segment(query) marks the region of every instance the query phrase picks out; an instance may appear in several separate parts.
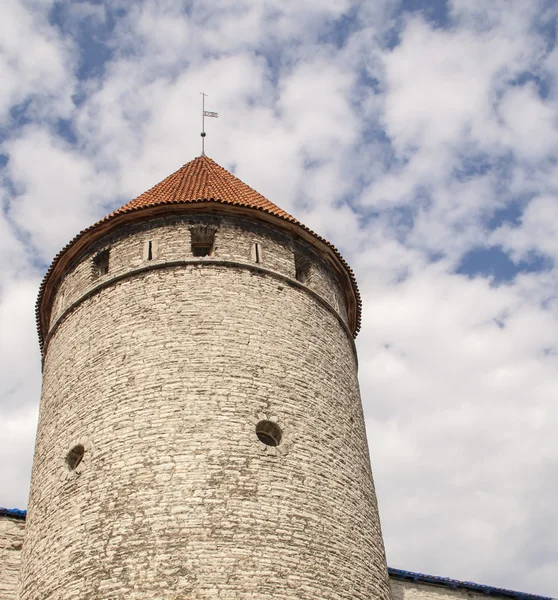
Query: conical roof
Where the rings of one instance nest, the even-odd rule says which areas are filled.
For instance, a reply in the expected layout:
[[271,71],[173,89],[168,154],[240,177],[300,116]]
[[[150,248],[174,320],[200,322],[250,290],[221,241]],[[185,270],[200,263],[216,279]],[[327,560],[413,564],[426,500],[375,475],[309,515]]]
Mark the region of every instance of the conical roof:
[[189,162],[150,189],[81,232],[55,257],[42,282],[39,292],[36,310],[38,332],[42,351],[50,319],[52,304],[57,287],[67,269],[75,258],[85,252],[93,242],[124,223],[161,214],[161,211],[187,210],[188,205],[228,205],[232,210],[237,207],[243,211],[258,211],[251,214],[255,217],[267,215],[287,223],[289,228],[314,245],[336,263],[345,274],[350,326],[352,333],[356,336],[360,328],[361,300],[354,274],[337,249],[326,240],[261,195],[207,156],[202,155]]
[[189,162],[159,183],[113,213],[115,215],[142,208],[165,204],[198,202],[202,200],[216,201],[223,203],[258,209],[293,222],[298,222],[294,218],[261,195],[207,156],[202,155]]

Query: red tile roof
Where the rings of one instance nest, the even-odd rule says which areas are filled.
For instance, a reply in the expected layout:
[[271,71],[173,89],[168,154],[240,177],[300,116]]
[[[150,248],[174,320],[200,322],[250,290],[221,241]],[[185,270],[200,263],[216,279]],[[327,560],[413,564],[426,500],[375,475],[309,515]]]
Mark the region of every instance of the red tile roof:
[[139,208],[163,204],[196,202],[202,199],[259,209],[292,222],[297,222],[294,218],[258,193],[207,156],[199,156],[182,167],[149,190],[145,192],[113,213],[115,215]]
[[95,238],[95,234],[103,235],[109,226],[121,216],[128,215],[132,218],[137,213],[139,219],[146,210],[166,206],[183,206],[189,204],[214,203],[235,206],[245,209],[254,209],[274,216],[293,225],[297,229],[301,229],[331,250],[348,278],[349,288],[348,293],[354,297],[349,300],[350,328],[355,337],[360,329],[361,309],[361,300],[354,274],[337,249],[323,238],[305,226],[206,156],[200,156],[186,164],[155,186],[78,234],[54,259],[42,282],[37,303],[37,323],[41,350],[47,332],[51,309],[51,304],[56,287],[71,258]]

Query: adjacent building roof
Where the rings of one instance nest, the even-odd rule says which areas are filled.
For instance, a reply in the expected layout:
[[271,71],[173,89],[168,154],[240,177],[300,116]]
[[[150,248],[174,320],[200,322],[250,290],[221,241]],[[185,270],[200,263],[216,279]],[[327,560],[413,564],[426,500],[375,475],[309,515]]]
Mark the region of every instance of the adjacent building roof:
[[18,519],[25,520],[27,512],[26,510],[14,509],[9,509],[2,507],[0,507],[0,516],[7,516]]
[[425,574],[397,569],[388,567],[388,573],[392,579],[404,580],[436,585],[448,588],[472,591],[486,595],[501,597],[512,598],[519,600],[554,600],[549,597],[529,594],[491,586]]
[[53,295],[66,269],[74,257],[85,250],[90,243],[123,221],[142,218],[162,209],[183,210],[189,206],[197,208],[204,204],[223,205],[234,208],[258,211],[260,215],[270,215],[288,224],[307,239],[324,250],[332,259],[346,279],[350,327],[354,337],[359,333],[361,317],[361,300],[354,274],[335,246],[304,225],[206,156],[202,155],[189,162],[147,191],[78,234],[54,259],[42,282],[37,303],[37,323],[41,348],[46,334]]

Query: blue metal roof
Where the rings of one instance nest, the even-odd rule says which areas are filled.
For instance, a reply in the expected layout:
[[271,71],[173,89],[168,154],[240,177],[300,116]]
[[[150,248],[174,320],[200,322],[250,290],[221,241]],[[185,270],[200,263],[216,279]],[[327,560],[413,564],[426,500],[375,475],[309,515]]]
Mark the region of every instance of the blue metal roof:
[[525,593],[469,582],[408,571],[388,567],[389,576],[395,579],[405,580],[423,583],[427,583],[447,587],[454,589],[462,589],[470,591],[475,591],[487,595],[502,597],[513,598],[519,600],[555,600],[549,597],[542,596]]
[[14,509],[9,509],[2,507],[0,507],[0,516],[9,516],[14,518],[25,519],[26,517],[27,512],[26,510]]
[[[437,585],[447,587],[454,589],[462,589],[470,591],[475,591],[487,595],[510,598],[518,600],[556,600],[552,598],[525,593],[474,583],[409,571],[388,567],[388,572],[391,578],[410,581]],[[0,516],[7,516],[24,520],[28,511],[17,509],[8,509],[0,506]]]

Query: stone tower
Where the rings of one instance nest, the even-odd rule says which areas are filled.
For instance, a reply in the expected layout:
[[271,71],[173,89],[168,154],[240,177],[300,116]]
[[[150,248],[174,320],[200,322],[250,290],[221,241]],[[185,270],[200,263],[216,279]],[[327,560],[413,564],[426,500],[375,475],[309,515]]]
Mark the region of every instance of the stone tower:
[[185,599],[368,600],[389,598],[389,585],[359,393],[354,338],[359,329],[360,305],[357,285],[350,269],[333,246],[205,156],[200,156],[134,200],[76,236],[55,258],[41,286],[37,307],[39,335],[43,354],[43,386],[20,582],[20,600]]

